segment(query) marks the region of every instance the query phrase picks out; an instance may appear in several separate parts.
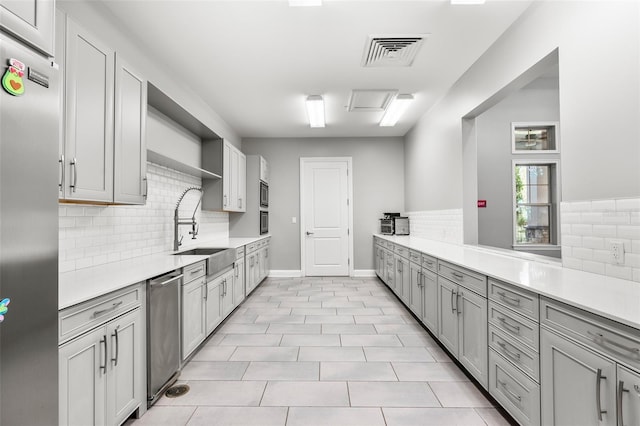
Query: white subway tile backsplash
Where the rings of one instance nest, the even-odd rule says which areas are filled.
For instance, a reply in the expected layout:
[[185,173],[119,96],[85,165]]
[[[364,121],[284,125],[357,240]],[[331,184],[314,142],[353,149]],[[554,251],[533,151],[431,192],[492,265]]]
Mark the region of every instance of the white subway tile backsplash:
[[[571,202],[561,202],[561,224],[562,258],[564,267],[586,271],[640,282],[640,198],[617,199]],[[623,242],[625,252],[625,263],[620,265],[615,264],[610,248],[611,241]]]
[[410,227],[410,234],[414,236],[455,244],[463,244],[463,220],[462,209],[452,209],[450,210],[438,210],[428,211],[408,212]]
[[[200,187],[202,182],[200,178],[184,174],[152,163],[147,163],[148,195],[146,206],[115,206],[59,205],[59,271],[64,272],[145,255],[169,251],[173,249],[173,213],[179,197],[186,188],[193,186]],[[187,227],[182,227],[181,234],[185,235],[183,248],[199,244],[204,240],[228,237],[228,214],[221,212],[209,212],[198,209],[196,217],[200,225],[198,239],[191,240]],[[191,217],[199,197],[198,192],[191,192],[185,198],[181,207],[181,213],[184,205],[185,216]]]

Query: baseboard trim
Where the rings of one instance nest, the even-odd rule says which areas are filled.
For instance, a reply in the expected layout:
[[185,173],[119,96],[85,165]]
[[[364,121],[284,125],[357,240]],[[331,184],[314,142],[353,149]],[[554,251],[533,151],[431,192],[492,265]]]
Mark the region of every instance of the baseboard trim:
[[375,277],[376,275],[376,271],[374,270],[354,270],[353,273],[353,277]]
[[300,270],[270,270],[268,274],[269,277],[274,278],[295,278],[302,277],[302,271]]

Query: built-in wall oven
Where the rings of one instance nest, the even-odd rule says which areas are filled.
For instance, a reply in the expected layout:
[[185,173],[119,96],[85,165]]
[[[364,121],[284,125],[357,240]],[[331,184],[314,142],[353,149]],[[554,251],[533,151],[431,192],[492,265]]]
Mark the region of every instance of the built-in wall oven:
[[260,234],[266,234],[269,232],[268,227],[269,226],[268,211],[261,210],[259,213],[260,215]]
[[268,207],[269,200],[268,189],[268,184],[265,182],[261,180],[260,183],[260,207],[264,207],[264,208]]

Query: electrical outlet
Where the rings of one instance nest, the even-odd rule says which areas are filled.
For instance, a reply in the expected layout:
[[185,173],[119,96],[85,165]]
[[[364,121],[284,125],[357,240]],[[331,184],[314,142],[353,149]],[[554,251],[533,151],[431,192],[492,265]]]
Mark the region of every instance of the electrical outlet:
[[297,218],[296,217],[292,217],[291,223],[294,224],[298,223],[297,222]]
[[610,249],[613,262],[613,263],[618,264],[624,264],[624,246],[623,242],[617,241],[612,241],[610,244]]

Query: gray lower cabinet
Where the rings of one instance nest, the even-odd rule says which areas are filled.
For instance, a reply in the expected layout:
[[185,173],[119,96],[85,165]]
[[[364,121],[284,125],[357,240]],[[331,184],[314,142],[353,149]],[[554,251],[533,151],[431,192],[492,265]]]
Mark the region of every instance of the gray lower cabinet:
[[203,276],[182,285],[182,337],[181,341],[182,355],[182,359],[186,360],[190,354],[194,351],[205,338],[207,333],[206,319],[207,299],[211,296],[212,303],[217,304],[219,310],[219,297],[217,294],[211,295],[207,293],[210,291],[216,291],[213,286],[207,287],[206,278]]
[[93,301],[64,310],[60,312],[61,335],[67,329],[77,331],[77,336],[71,333],[61,338],[65,341],[59,347],[59,425],[120,425],[145,401],[144,323],[141,312],[140,301],[144,294],[141,285],[134,288],[118,292],[113,296],[108,295]]
[[431,332],[437,335],[438,327],[438,312],[439,308],[438,303],[438,292],[437,275],[432,271],[422,268],[421,278],[423,301],[423,313],[421,318],[423,322]]
[[640,424],[640,334],[638,330],[565,304],[542,297],[540,303],[540,315],[541,327],[540,338],[542,423],[560,425],[599,425],[634,426]]
[[409,304],[410,290],[410,271],[409,262],[407,259],[396,254],[394,257],[395,268],[394,266],[394,287],[396,293],[405,304]]
[[627,426],[640,425],[640,372],[633,371],[622,366],[618,366],[617,375],[618,424],[621,426]]
[[478,381],[483,387],[487,388],[488,380],[487,303],[487,299],[460,285],[454,283],[445,278],[438,276],[438,299],[439,303],[438,310],[439,314],[438,321],[438,337],[445,346]]
[[583,426],[598,425],[616,425],[616,402],[615,398],[616,384],[616,367],[615,362],[569,340],[565,337],[543,328],[541,335],[541,370],[542,422],[546,425],[579,425]]
[[234,265],[233,293],[234,301],[235,306],[239,305],[245,298],[245,269],[244,250],[243,246],[242,252],[242,256],[237,259]]
[[423,316],[423,292],[422,269],[420,265],[410,261],[409,266],[409,278],[410,284],[408,306],[413,313],[421,319]]

